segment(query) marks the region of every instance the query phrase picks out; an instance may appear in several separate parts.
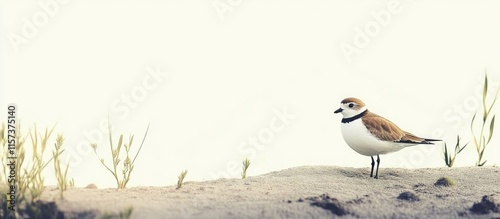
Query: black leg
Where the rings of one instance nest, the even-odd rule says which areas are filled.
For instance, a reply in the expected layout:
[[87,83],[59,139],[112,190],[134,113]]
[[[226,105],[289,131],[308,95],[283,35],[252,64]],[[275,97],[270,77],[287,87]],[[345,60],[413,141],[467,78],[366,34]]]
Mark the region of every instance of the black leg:
[[378,179],[378,173],[380,161],[379,155],[377,155],[377,167],[376,171],[375,178]]
[[371,165],[371,172],[370,177],[373,177],[373,173],[375,161],[374,160],[372,155],[371,160],[372,160]]

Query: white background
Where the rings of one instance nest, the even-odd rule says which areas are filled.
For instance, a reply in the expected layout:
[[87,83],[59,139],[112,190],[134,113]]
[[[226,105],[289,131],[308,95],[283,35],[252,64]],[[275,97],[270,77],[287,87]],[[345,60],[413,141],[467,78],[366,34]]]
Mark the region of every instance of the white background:
[[[109,144],[98,124],[111,118],[115,143],[119,134],[135,134],[134,153],[148,124],[152,124],[145,144],[137,159],[129,186],[159,186],[176,184],[178,174],[185,169],[189,171],[186,180],[208,180],[220,176],[239,177],[241,161],[249,156],[250,145],[239,147],[249,138],[267,130],[276,117],[275,111],[286,111],[295,116],[281,131],[273,133],[272,139],[255,153],[248,174],[252,176],[301,165],[330,165],[350,167],[369,167],[370,159],[356,153],[345,144],[339,130],[341,115],[332,114],[343,98],[353,96],[364,100],[370,110],[391,120],[404,129],[420,136],[444,139],[453,147],[457,133],[470,145],[458,156],[455,166],[473,166],[477,158],[469,127],[471,117],[479,106],[480,96],[474,95],[482,88],[484,72],[488,71],[492,88],[498,88],[500,80],[500,3],[496,1],[313,1],[309,0],[285,1],[206,0],[200,1],[58,1],[52,0],[28,1],[2,0],[0,4],[0,34],[2,38],[0,54],[0,111],[5,122],[7,104],[16,103],[25,134],[36,123],[39,130],[56,125],[55,132],[64,134],[66,151],[64,163],[71,157],[71,176],[79,187],[94,183],[101,187],[115,187],[114,179],[99,162],[88,145],[95,141],[98,145],[98,151],[110,166]],[[409,148],[381,157],[381,177],[385,167],[415,168],[444,166],[442,145]],[[488,165],[500,164],[500,135],[498,131],[484,154]],[[142,84],[148,77],[147,66],[156,71],[157,66],[166,76],[159,81],[148,80],[158,86],[147,90]],[[45,171],[46,184],[55,184],[51,163]],[[343,53],[340,45],[357,47],[356,53],[349,55]],[[355,45],[361,34],[357,30],[372,35],[364,39],[365,45]],[[131,97],[135,107],[128,106],[123,100],[124,96]],[[45,154],[51,154],[55,133]],[[376,17],[390,13],[382,22]]]

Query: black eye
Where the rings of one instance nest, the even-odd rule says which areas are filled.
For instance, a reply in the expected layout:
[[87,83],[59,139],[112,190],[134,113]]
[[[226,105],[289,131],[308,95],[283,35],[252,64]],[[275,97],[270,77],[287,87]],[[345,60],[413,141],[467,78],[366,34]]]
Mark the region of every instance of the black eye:
[[348,106],[351,108],[354,106],[353,102],[352,104],[351,102]]

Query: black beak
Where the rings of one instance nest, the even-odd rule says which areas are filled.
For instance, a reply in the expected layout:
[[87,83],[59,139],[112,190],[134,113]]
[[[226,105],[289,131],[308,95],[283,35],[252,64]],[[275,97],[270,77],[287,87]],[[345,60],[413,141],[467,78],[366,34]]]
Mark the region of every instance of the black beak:
[[335,113],[339,113],[343,111],[343,109],[341,108],[338,109],[333,112]]

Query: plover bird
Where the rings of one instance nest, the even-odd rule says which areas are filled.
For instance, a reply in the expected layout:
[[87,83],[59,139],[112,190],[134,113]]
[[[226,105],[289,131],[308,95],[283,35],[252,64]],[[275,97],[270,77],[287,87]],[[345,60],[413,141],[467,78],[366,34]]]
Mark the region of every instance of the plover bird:
[[432,141],[442,141],[435,139],[430,139],[418,137],[401,129],[390,121],[369,111],[364,102],[356,98],[351,97],[342,100],[339,108],[333,113],[342,113],[343,117],[341,121],[341,130],[344,140],[352,149],[360,154],[371,157],[371,170],[370,177],[373,177],[373,173],[375,162],[373,156],[377,156],[377,166],[375,178],[378,178],[378,172],[380,161],[379,155],[388,153],[398,151],[406,147],[422,144],[433,144]]

